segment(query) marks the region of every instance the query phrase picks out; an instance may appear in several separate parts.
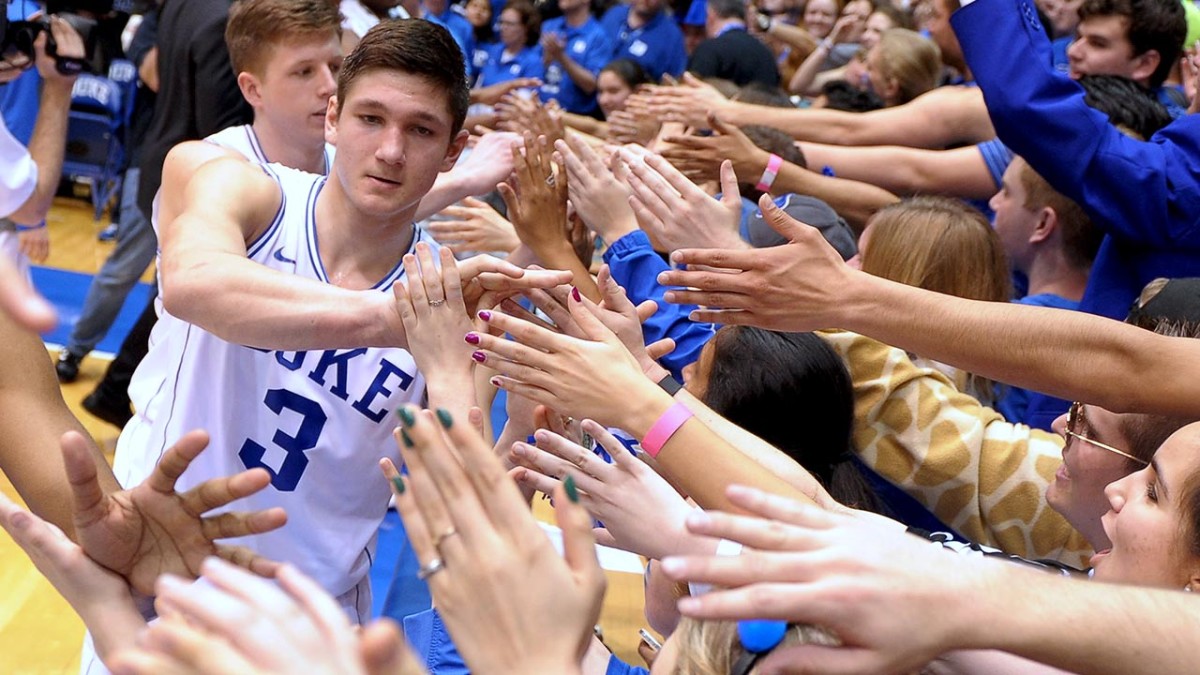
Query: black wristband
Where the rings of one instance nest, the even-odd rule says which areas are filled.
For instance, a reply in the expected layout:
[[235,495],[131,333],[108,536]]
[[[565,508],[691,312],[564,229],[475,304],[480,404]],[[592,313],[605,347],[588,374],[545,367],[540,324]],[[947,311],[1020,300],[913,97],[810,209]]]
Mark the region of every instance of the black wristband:
[[673,397],[683,386],[669,373],[656,384]]

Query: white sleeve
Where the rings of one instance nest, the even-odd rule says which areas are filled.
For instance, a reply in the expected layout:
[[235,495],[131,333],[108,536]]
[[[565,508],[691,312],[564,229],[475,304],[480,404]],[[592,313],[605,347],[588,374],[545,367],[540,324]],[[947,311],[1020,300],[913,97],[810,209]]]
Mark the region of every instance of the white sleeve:
[[37,166],[25,147],[14,138],[0,117],[0,217],[6,217],[17,210],[28,200],[35,190],[37,179]]

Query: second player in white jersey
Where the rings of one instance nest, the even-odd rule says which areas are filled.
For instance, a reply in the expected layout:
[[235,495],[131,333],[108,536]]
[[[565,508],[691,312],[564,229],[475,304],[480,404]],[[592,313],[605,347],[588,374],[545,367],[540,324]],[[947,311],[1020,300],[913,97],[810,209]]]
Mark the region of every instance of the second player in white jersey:
[[[391,435],[397,406],[423,400],[425,383],[406,350],[367,348],[302,352],[272,351],[225,341],[164,311],[152,334],[150,351],[135,375],[130,391],[137,413],[120,437],[114,470],[122,484],[135,484],[148,474],[172,440],[193,428],[208,428],[213,442],[181,479],[180,490],[207,479],[261,466],[272,475],[272,487],[238,506],[243,509],[283,506],[289,515],[288,525],[275,532],[234,541],[276,560],[292,562],[342,599],[344,606],[364,617],[371,604],[366,578],[372,561],[375,535],[386,509],[389,490],[376,464],[381,457],[396,455]],[[283,198],[277,217],[266,232],[248,246],[248,257],[260,265],[328,283],[319,254],[314,207],[326,178],[271,164],[269,171],[279,183]],[[375,286],[385,293],[405,274],[399,264]],[[417,228],[413,240],[434,243]]]

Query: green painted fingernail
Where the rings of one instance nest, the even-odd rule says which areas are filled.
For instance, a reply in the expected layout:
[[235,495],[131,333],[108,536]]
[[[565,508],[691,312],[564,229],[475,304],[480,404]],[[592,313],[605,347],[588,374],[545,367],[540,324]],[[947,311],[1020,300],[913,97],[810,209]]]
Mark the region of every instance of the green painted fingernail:
[[577,487],[574,478],[568,474],[564,481],[564,489],[569,500],[573,503],[579,503],[579,497]]
[[397,412],[403,423],[406,427],[412,427],[415,423],[415,417],[411,411],[411,410],[406,407],[397,408]]
[[413,441],[405,429],[401,429],[401,435],[404,446],[410,448],[414,446],[414,442]]
[[445,408],[438,408],[436,411],[436,416],[443,427],[448,430],[452,427],[453,419],[450,413]]
[[397,494],[399,495],[404,493],[406,488],[405,487],[404,482],[401,476],[397,475],[391,479],[393,485]]

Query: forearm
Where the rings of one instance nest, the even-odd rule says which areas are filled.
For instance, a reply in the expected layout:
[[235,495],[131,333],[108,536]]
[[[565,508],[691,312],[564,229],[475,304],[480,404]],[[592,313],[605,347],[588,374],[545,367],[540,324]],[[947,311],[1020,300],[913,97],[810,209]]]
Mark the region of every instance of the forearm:
[[596,91],[597,79],[596,75],[590,70],[571,58],[568,54],[564,52],[561,57],[560,62],[571,79],[580,90],[587,94],[591,94]]
[[603,138],[608,135],[608,126],[605,122],[586,116],[564,111],[561,113],[561,119],[565,125],[573,129],[592,136]]
[[160,281],[165,309],[176,317],[200,327],[227,341],[248,346],[289,351],[370,347],[404,347],[407,343],[389,292],[374,290],[354,291],[276,271],[235,255],[183,251],[165,257]]
[[674,396],[677,402],[682,403],[718,437],[727,444],[789,484],[814,502],[824,504],[828,495],[817,480],[801,465],[770,444],[718,414],[687,391],[682,389]]
[[1200,363],[1200,344],[1181,338],[1168,338],[1089,314],[1004,303],[979,302],[934,293],[857,272],[841,303],[831,308],[831,325],[837,325],[987,378],[1071,400],[1086,401],[1112,411],[1200,417],[1200,377],[1193,364]]
[[460,178],[452,171],[439,173],[433,186],[421,200],[413,219],[415,223],[424,220],[438,213],[443,209],[456,203],[467,197],[476,196],[470,192]]
[[0,341],[4,346],[4,367],[0,374],[0,403],[5,410],[0,436],[0,469],[11,482],[33,513],[58,527],[70,537],[74,536],[73,513],[60,445],[60,436],[69,431],[76,431],[86,440],[96,465],[101,488],[108,493],[120,489],[104,456],[91,440],[90,436],[66,406],[42,342],[37,336],[18,327],[6,317],[0,317]]
[[860,181],[828,177],[785,161],[774,183],[773,192],[779,193],[790,192],[815,197],[824,201],[848,222],[856,233],[861,234],[871,216],[879,209],[901,200],[896,195],[881,188]]
[[72,84],[46,80],[43,87],[38,115],[28,149],[30,154],[38,168],[38,177],[34,192],[19,209],[7,217],[21,225],[38,225],[44,220],[49,210],[59,183],[64,159]]
[[801,64],[788,84],[788,92],[795,94],[808,95],[819,72],[828,55],[828,50],[818,46]]
[[769,36],[775,38],[802,53],[806,54],[814,50],[817,45],[817,40],[804,28],[773,20],[767,32]]
[[939,194],[969,199],[986,199],[995,194],[997,188],[978,150],[974,147],[943,151],[891,146],[852,147],[810,143],[799,143],[809,165],[815,168],[829,166],[839,178],[864,182],[898,195]]
[[537,257],[545,269],[564,270],[571,272],[573,279],[572,283],[584,295],[594,302],[599,302],[601,298],[598,288],[589,270],[578,257],[565,238],[555,242],[533,242],[528,247]]
[[[979,607],[980,615],[962,624],[955,641],[967,643],[977,648],[996,648],[1072,672],[1093,675],[1114,675],[1138,672],[1177,674],[1193,673],[1200,653],[1200,602],[1179,591],[1112,585],[1092,581],[1070,580],[988,560],[996,571],[979,590],[978,606],[969,600],[965,604]],[[1119,635],[1121,639],[1109,640],[1096,638],[1105,635]]]
[[456,420],[467,420],[471,408],[477,406],[477,402],[473,368],[469,365],[446,367],[425,373],[428,408],[433,409],[442,408],[448,410]]

